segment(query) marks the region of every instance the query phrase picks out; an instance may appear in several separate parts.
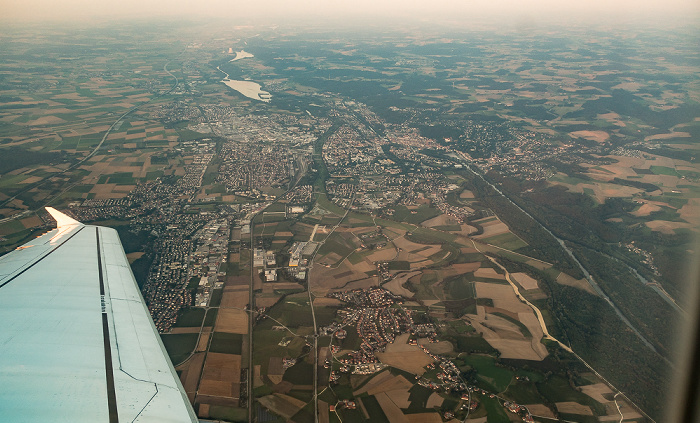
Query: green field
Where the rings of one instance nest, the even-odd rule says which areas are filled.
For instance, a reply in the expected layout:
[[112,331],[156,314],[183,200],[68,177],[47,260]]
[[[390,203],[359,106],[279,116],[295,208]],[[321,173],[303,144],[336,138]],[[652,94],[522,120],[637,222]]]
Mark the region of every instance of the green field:
[[237,422],[248,421],[248,410],[245,408],[232,407],[216,405],[211,405],[209,409],[209,417],[213,419],[221,419],[226,421]]
[[513,377],[513,372],[505,368],[497,366],[494,358],[489,356],[477,355],[467,355],[459,357],[465,365],[477,371],[477,377],[481,382],[485,383],[489,390],[497,392],[503,392],[509,385]]
[[486,238],[482,238],[483,241],[500,247],[509,250],[516,250],[523,247],[526,247],[528,244],[514,234],[510,232],[501,234]]
[[405,222],[413,224],[417,224],[426,220],[428,220],[441,214],[441,212],[437,209],[424,204],[415,209],[409,209],[404,206],[395,206],[393,215],[390,216],[390,218],[399,222]]
[[242,335],[220,332],[214,332],[211,339],[209,351],[216,353],[241,354],[242,344],[243,339]]
[[181,311],[177,319],[175,326],[178,327],[197,327],[201,326],[205,316],[205,310],[202,308],[197,308],[193,307]]
[[297,360],[296,364],[286,370],[283,376],[283,380],[293,383],[295,385],[313,385],[313,366],[302,359]]
[[343,258],[347,256],[356,249],[355,245],[344,237],[342,233],[338,232],[335,232],[327,238],[319,248],[318,253],[320,255],[324,255],[328,254],[332,252],[337,254]]
[[650,168],[651,172],[657,175],[679,176],[680,176],[678,172],[677,172],[675,168],[673,168],[662,166],[650,166]]
[[371,418],[371,422],[385,423],[389,423],[389,421],[378,402],[374,396],[368,396],[360,398],[368,414]]
[[174,365],[177,365],[189,357],[195,348],[198,340],[199,334],[195,333],[188,333],[186,334],[161,334],[161,338],[170,358]]
[[590,406],[596,415],[601,415],[605,414],[605,407],[601,404],[571,386],[568,379],[559,375],[554,375],[545,381],[536,384],[539,392],[544,397],[550,402],[577,402],[581,404]]
[[211,308],[207,310],[206,316],[203,323],[203,326],[208,327],[213,327],[216,321],[216,318],[218,314],[218,309],[216,308]]

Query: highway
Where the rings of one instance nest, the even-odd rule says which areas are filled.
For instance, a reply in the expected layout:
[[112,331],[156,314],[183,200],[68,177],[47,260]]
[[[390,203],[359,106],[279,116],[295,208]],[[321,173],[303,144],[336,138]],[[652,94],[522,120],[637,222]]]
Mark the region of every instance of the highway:
[[[13,196],[0,203],[1,208],[13,201],[20,195],[42,185],[51,179],[77,168],[96,154],[102,146],[111,132],[126,116],[147,104],[151,103],[153,100],[152,99],[133,107],[119,116],[111,125],[104,134],[97,146],[86,156],[77,162],[71,165],[65,169],[57,173],[45,176],[41,180],[29,185]],[[52,201],[61,195],[65,190],[48,198],[37,208],[19,213],[4,219],[0,220],[1,223],[19,218],[44,209],[45,206],[50,205]],[[178,78],[167,70],[168,61],[164,66],[163,70],[169,75],[175,79],[173,86],[167,91],[157,95],[153,98],[161,97],[170,93],[178,86],[179,82]]]
[[[533,311],[537,318],[545,338],[558,344],[563,349],[573,355],[583,364],[615,392],[615,398],[620,395],[635,408],[647,418],[653,422],[654,420],[650,417],[636,404],[600,374],[568,346],[564,344],[556,338],[551,335],[548,330],[542,314],[538,307],[529,302],[520,292],[518,287],[512,280],[509,271],[491,256],[483,253],[478,247],[476,243],[472,239],[472,244],[477,251],[482,254],[505,273],[506,279],[511,286],[515,294],[519,300],[529,306]],[[616,400],[615,403],[621,416],[621,422],[623,417]]]
[[613,309],[623,323],[633,331],[637,337],[641,340],[643,344],[665,361],[669,366],[673,366],[671,362],[658,352],[658,351],[641,333],[624,315],[621,311],[599,286],[589,272],[575,256],[572,250],[567,246],[563,240],[558,237],[550,230],[526,211],[513,201],[503,192],[497,187],[472,168],[467,159],[463,157],[463,162],[467,169],[487,184],[524,214],[535,222],[555,240],[567,254],[582,272],[589,283],[599,296],[605,300]]

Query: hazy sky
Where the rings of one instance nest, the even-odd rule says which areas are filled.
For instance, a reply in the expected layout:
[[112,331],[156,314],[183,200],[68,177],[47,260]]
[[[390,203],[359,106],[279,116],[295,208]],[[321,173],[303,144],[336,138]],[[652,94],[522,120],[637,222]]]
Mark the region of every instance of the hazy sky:
[[700,17],[700,1],[696,0],[484,0],[292,0],[285,1],[275,0],[109,0],[0,0],[1,19],[19,22],[27,20],[58,20],[63,21],[114,20],[126,17],[214,17],[238,19],[267,17],[271,22],[308,17],[314,18],[331,17],[339,18],[348,17],[375,17],[391,19],[402,19],[406,18],[427,19],[442,15],[451,18],[490,17],[517,18],[521,16],[531,19],[547,19],[554,16],[582,17],[643,16],[650,18],[663,15],[675,15],[694,18]]

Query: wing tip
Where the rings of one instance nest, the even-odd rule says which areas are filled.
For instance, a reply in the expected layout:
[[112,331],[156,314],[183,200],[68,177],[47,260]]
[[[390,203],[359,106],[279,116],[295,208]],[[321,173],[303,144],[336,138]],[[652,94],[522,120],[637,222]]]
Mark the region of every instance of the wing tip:
[[46,211],[56,220],[58,228],[67,227],[65,226],[83,225],[76,220],[57,210],[52,207],[45,207]]

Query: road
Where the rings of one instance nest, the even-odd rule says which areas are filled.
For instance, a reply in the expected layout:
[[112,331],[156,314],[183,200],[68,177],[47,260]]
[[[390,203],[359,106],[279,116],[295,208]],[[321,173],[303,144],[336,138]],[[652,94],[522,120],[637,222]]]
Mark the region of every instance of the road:
[[519,300],[529,306],[534,312],[537,318],[545,338],[555,342],[563,349],[571,353],[574,353],[572,349],[555,338],[548,332],[542,313],[537,307],[530,302],[519,292],[519,288],[517,286],[511,279],[510,274],[504,266],[503,266],[492,257],[483,253],[478,247],[475,241],[471,240],[475,249],[486,257],[499,268],[505,272],[506,279],[511,286]]
[[467,159],[463,157],[463,162],[467,169],[487,184],[524,214],[530,218],[535,222],[555,240],[567,254],[582,272],[589,283],[600,297],[609,304],[620,319],[640,339],[644,345],[660,357],[671,367],[672,363],[662,355],[658,351],[641,333],[624,315],[621,311],[599,286],[593,277],[576,257],[571,249],[567,246],[563,240],[558,237],[538,220],[514,202],[503,192],[497,187],[472,168]]
[[255,273],[253,248],[254,250],[254,224],[253,222],[256,215],[255,213],[250,219],[250,266],[251,272],[249,288],[249,298],[248,309],[249,313],[248,320],[248,370],[247,389],[248,421],[251,423],[255,421],[253,411],[253,402],[254,404],[253,389],[254,370],[253,361],[253,324],[255,319],[254,296],[254,291],[255,279],[257,276]]
[[[325,241],[324,239],[317,247],[312,257],[309,261],[309,265],[307,273],[307,291],[309,299],[309,303],[311,308],[314,328],[313,336],[314,362],[313,389],[314,395],[313,399],[314,403],[314,422],[318,423],[318,361],[317,356],[318,350],[318,346],[317,342],[318,338],[318,331],[313,304],[313,300],[309,280],[310,282],[310,273],[313,266],[313,262],[318,251]],[[346,218],[350,211],[349,207],[345,212],[345,213],[335,226],[331,230],[328,234],[325,239],[328,239]],[[350,203],[351,205],[354,201],[354,193]],[[314,235],[316,230],[318,225],[314,229]],[[313,236],[309,239],[313,239]]]
[[[0,208],[13,201],[20,195],[42,185],[53,178],[61,175],[80,166],[95,155],[100,149],[111,132],[126,116],[147,104],[151,103],[154,100],[149,100],[141,104],[133,107],[119,116],[107,130],[98,144],[89,154],[77,162],[63,170],[57,173],[46,176],[39,181],[29,185],[13,196],[0,203]],[[42,209],[63,193],[63,191],[48,198],[42,202],[42,205],[32,210],[28,210],[14,215],[4,219],[0,220],[1,223],[19,218],[36,212]],[[163,70],[169,75],[175,79],[175,82],[169,90],[155,96],[154,99],[168,94],[174,90],[179,84],[178,78],[167,70],[168,61],[164,66]]]
[[[646,417],[653,422],[654,420],[650,417],[636,404],[600,374],[568,346],[563,343],[549,333],[541,311],[534,305],[522,296],[516,284],[512,281],[511,276],[508,270],[492,257],[483,253],[478,247],[476,243],[472,240],[474,247],[477,251],[485,256],[500,269],[505,272],[506,279],[511,286],[518,299],[530,307],[533,311],[537,318],[545,338],[558,344],[563,349],[573,355],[616,393],[615,398],[619,395],[625,398],[625,400]],[[620,408],[615,400],[619,412]],[[622,422],[622,414],[620,411],[621,417]]]

